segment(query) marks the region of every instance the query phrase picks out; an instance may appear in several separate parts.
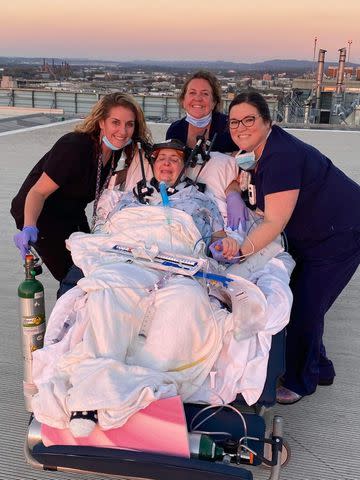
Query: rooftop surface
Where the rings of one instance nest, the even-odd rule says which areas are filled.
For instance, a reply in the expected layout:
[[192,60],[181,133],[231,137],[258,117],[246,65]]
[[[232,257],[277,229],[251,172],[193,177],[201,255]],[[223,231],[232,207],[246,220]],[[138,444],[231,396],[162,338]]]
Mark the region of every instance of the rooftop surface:
[[47,125],[51,123],[55,123],[62,120],[64,116],[62,109],[49,109],[8,107],[0,106],[0,136],[2,132],[7,132],[42,125]]
[[[360,462],[359,458],[360,428],[359,402],[360,394],[360,351],[359,347],[360,331],[359,313],[360,307],[360,272],[358,271],[326,317],[325,338],[328,354],[335,364],[337,376],[332,386],[318,388],[316,393],[291,406],[275,406],[275,413],[283,416],[285,423],[285,437],[292,449],[292,458],[280,477],[284,480],[360,480]],[[0,145],[1,159],[0,220],[1,230],[0,271],[2,315],[1,324],[0,373],[3,383],[1,395],[0,422],[0,480],[65,480],[74,479],[95,480],[101,477],[88,474],[53,473],[33,470],[25,461],[22,451],[29,415],[24,411],[22,389],[22,361],[18,307],[17,288],[23,277],[23,270],[17,249],[13,246],[12,237],[15,232],[14,222],[9,213],[10,202],[25,177],[33,166],[61,135],[73,129],[74,123],[65,122],[45,127],[39,127],[0,134]],[[331,158],[335,164],[360,184],[360,132],[309,130],[290,130],[295,135],[318,148]],[[46,270],[39,280],[44,284],[48,317],[54,303],[57,285]],[[150,124],[155,141],[163,139],[167,126],[163,124]],[[261,467],[253,470],[254,480],[263,480],[269,477],[269,471]],[[344,205],[344,208],[359,208],[359,205]]]

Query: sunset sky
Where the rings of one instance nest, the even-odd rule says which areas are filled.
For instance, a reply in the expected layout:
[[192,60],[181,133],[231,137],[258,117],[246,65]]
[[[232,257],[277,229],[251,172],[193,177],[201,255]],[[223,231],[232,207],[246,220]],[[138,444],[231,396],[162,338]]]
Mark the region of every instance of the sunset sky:
[[348,40],[352,40],[349,60],[360,64],[360,0],[274,0],[270,2],[266,0],[180,0],[176,2],[167,0],[112,0],[92,2],[88,0],[12,0],[3,2],[1,9],[0,56],[26,56],[70,58],[75,57],[115,60],[153,59],[176,60],[226,60],[238,62],[251,62],[277,58],[313,60],[314,38],[318,37],[317,48],[327,49],[326,61],[338,60],[338,48],[348,47]]

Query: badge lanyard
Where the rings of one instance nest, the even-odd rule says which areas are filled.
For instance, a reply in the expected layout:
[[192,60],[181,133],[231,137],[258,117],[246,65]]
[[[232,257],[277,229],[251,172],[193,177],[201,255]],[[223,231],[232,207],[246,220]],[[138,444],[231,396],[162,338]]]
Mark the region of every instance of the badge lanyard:
[[102,187],[100,189],[101,174],[103,166],[103,161],[102,163],[103,155],[101,152],[98,157],[97,171],[96,184],[95,196],[93,210],[91,225],[91,231],[94,228],[96,220],[96,212],[99,199],[101,195],[109,183],[114,170],[115,164],[114,153],[112,153],[111,162],[111,167]]

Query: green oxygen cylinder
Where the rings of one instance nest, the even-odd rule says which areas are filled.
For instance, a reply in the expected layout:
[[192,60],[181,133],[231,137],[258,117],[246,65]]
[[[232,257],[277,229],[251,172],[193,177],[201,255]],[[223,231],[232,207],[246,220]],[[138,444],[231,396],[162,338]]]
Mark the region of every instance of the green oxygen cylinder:
[[209,435],[197,433],[189,433],[189,444],[191,457],[196,458],[203,460],[211,461],[222,460],[225,454],[223,449],[216,444]]
[[25,406],[26,410],[32,412],[31,401],[33,396],[37,390],[32,380],[32,353],[36,350],[43,347],[45,330],[45,312],[44,289],[42,283],[34,278],[38,272],[36,269],[34,255],[28,254],[25,259],[25,278],[18,287],[18,293],[20,308],[23,361],[24,367],[23,387]]

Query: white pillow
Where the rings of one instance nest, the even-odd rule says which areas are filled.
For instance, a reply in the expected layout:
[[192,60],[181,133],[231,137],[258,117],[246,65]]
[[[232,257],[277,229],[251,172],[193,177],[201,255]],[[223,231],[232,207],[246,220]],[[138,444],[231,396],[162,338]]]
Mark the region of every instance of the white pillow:
[[[207,187],[207,191],[213,195],[220,211],[226,222],[226,201],[225,190],[231,182],[237,178],[238,174],[238,168],[234,157],[218,152],[212,152],[210,160],[205,165],[197,179],[200,183],[205,183]],[[125,190],[131,190],[135,187],[137,182],[142,179],[139,155],[136,153],[129,167],[126,180]],[[201,166],[187,169],[186,175],[191,179],[195,180]],[[144,158],[144,167],[147,180],[152,179],[152,170],[146,158]]]
[[[225,191],[231,182],[237,178],[238,174],[238,168],[234,157],[218,152],[212,152],[210,160],[205,165],[197,179],[198,182],[205,183],[207,187],[206,191],[211,193],[214,197],[217,203],[219,209],[225,221],[227,217],[226,208],[226,200]],[[187,169],[187,176],[192,179],[195,180],[201,166]]]

